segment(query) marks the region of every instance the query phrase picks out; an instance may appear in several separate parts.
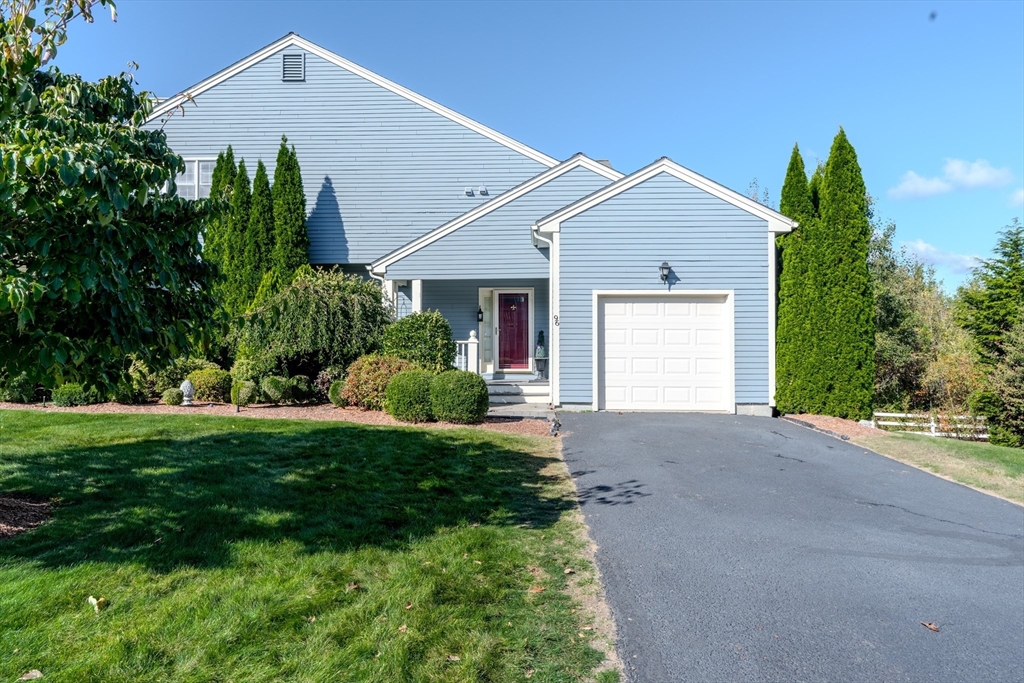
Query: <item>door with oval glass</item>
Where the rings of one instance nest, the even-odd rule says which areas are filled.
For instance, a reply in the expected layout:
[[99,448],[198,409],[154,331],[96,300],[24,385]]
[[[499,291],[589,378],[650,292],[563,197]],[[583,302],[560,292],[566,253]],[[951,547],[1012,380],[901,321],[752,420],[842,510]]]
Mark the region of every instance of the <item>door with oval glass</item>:
[[530,323],[529,296],[527,292],[496,291],[495,297],[497,348],[498,370],[530,370]]

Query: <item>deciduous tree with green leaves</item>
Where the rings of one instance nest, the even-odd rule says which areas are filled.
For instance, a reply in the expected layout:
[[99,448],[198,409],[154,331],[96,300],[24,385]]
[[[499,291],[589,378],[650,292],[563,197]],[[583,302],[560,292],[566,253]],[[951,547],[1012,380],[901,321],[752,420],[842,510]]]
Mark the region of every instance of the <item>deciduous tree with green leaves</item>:
[[132,356],[156,369],[208,337],[216,305],[209,288],[216,270],[200,259],[200,235],[212,211],[209,201],[186,201],[163,192],[185,168],[182,159],[168,147],[163,132],[141,127],[152,109],[151,95],[135,90],[132,74],[105,77],[94,84],[46,65],[66,39],[68,23],[80,17],[91,23],[94,6],[114,7],[108,0],[57,0],[44,6],[40,22],[35,1],[0,0],[0,375],[16,376],[25,371],[30,379],[52,387],[71,380],[112,390],[127,372]]

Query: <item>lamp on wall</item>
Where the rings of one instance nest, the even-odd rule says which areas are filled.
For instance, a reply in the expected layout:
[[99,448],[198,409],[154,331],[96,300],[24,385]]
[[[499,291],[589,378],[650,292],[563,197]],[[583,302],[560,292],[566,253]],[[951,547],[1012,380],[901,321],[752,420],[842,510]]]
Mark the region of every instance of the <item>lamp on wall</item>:
[[660,274],[660,278],[662,282],[667,282],[668,280],[671,268],[667,261],[663,261],[663,262],[659,268]]
[[484,318],[484,314],[481,307],[480,309],[478,306],[477,317],[477,321],[479,322],[483,322]]

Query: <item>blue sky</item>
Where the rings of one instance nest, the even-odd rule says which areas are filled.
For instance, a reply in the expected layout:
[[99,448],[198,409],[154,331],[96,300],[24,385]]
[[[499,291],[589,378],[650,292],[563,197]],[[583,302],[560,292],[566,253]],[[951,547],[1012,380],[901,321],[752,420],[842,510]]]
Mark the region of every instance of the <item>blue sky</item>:
[[139,63],[141,86],[162,96],[175,94],[290,31],[554,157],[565,158],[580,150],[628,173],[664,155],[743,193],[755,177],[776,203],[792,145],[798,141],[809,168],[826,157],[837,127],[843,126],[855,147],[879,215],[897,223],[897,239],[935,265],[949,289],[961,282],[973,256],[990,256],[998,230],[1024,211],[1024,2],[796,3],[515,3],[477,2],[355,3],[280,1],[118,1],[118,23],[99,15],[94,25],[76,24],[56,64],[92,79],[122,70],[130,59]]

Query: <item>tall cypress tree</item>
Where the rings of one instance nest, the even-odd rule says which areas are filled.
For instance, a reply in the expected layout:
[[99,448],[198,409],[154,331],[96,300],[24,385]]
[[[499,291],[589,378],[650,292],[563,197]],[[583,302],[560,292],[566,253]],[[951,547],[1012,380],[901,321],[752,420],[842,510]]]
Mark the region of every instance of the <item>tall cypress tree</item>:
[[867,262],[871,235],[866,189],[855,151],[841,127],[834,140],[820,184],[820,227],[814,229],[812,241],[816,243],[812,272],[820,314],[815,322],[819,326],[816,359],[818,378],[823,381],[818,390],[824,395],[823,413],[841,417],[865,418],[870,416],[873,402],[875,329],[873,296]]
[[308,263],[309,241],[305,222],[306,218],[305,197],[297,155],[293,146],[289,151],[286,137],[283,136],[281,146],[278,153],[272,192],[275,241],[272,258],[280,280],[290,282],[292,274],[300,266]]
[[272,192],[265,166],[261,159],[258,163],[254,180],[246,239],[244,260],[246,277],[246,288],[245,297],[247,304],[252,301],[262,280],[263,274],[269,271],[272,266],[272,255],[274,244],[274,225]]
[[248,303],[246,296],[248,290],[245,258],[246,236],[250,215],[250,207],[251,199],[249,178],[243,160],[240,160],[232,191],[226,243],[227,247],[225,256],[226,294],[224,302],[228,311],[234,314],[243,313]]
[[780,212],[798,221],[799,225],[792,232],[777,239],[781,264],[778,296],[776,344],[776,401],[780,411],[792,413],[808,411],[814,370],[808,361],[814,356],[817,331],[813,322],[814,304],[810,291],[808,237],[813,230],[814,210],[810,188],[799,146],[794,145],[780,198]]

